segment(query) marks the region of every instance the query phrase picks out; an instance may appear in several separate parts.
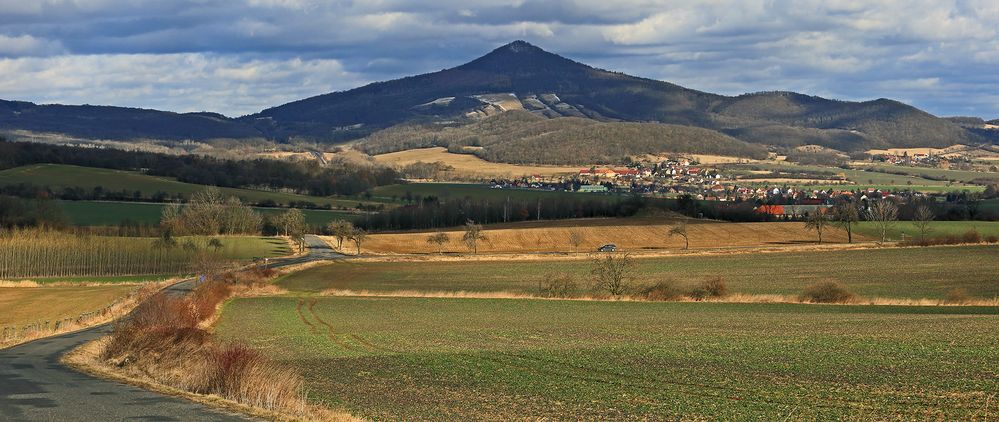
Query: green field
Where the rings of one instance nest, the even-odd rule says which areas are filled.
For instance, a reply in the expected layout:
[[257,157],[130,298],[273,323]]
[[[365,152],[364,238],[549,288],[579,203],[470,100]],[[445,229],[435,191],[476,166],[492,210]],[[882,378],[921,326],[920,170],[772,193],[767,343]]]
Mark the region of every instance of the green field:
[[[933,221],[929,223],[930,230],[928,237],[944,236],[953,235],[959,236],[970,230],[974,230],[978,232],[981,237],[995,236],[999,237],[999,222],[977,221]],[[898,221],[889,231],[889,238],[893,240],[900,240],[904,232],[906,239],[911,239],[918,236],[919,232],[915,225],[910,221]],[[871,222],[862,221],[857,224],[856,232],[875,238],[880,239],[880,230]]]
[[[54,164],[39,164],[0,171],[0,185],[7,185],[24,183],[39,186],[47,186],[57,191],[67,187],[77,187],[89,190],[100,186],[106,191],[139,191],[146,199],[160,191],[172,196],[177,195],[187,198],[194,193],[204,190],[206,186],[181,182],[171,178],[153,176],[127,171]],[[320,205],[330,205],[334,207],[354,208],[360,201],[353,199],[343,199],[300,195],[288,193],[232,188],[219,188],[224,194],[238,197],[248,203],[257,203],[268,200],[281,204],[287,204],[291,202],[310,202]]]
[[896,172],[923,178],[930,177],[937,179],[943,179],[961,182],[969,183],[975,180],[988,179],[994,179],[999,183],[999,173],[993,173],[974,171],[933,168],[902,166],[882,164],[867,166],[863,168],[871,168],[880,171]]
[[[999,280],[996,276],[996,264],[999,260],[999,246],[972,246],[964,247],[902,248],[820,252],[790,252],[639,259],[635,285],[651,284],[664,280],[674,280],[679,286],[689,288],[707,278],[722,277],[733,293],[799,295],[807,285],[818,281],[837,280],[860,296],[917,299],[925,298],[936,299],[945,297],[953,288],[963,288],[972,296],[983,298],[999,297]],[[549,261],[401,262],[339,262],[294,273],[279,280],[278,284],[292,291],[313,293],[332,288],[338,289],[384,291],[406,290],[535,293],[539,282],[554,273],[568,273],[574,277],[582,294],[590,284],[590,262],[577,260]]]
[[377,198],[385,200],[402,200],[408,193],[414,196],[435,196],[441,198],[461,199],[468,198],[475,200],[504,200],[508,197],[512,200],[535,200],[539,198],[549,198],[553,196],[569,196],[582,199],[603,199],[607,201],[613,201],[623,197],[619,195],[614,195],[522,189],[493,189],[488,185],[448,183],[412,183],[382,186],[372,189],[373,195]]
[[[812,189],[865,189],[871,187],[878,189],[900,190],[905,189],[934,193],[965,190],[972,191],[980,191],[985,189],[981,186],[969,185],[962,183],[953,183],[946,181],[927,179],[919,176],[918,172],[906,175],[898,175],[860,169],[847,169],[809,165],[801,165],[788,162],[781,163],[733,164],[720,166],[727,169],[744,170],[756,168],[789,172],[801,172],[813,174],[818,178],[826,178],[834,175],[843,174],[847,180],[854,183],[849,185],[812,185],[807,179],[803,179],[797,186]],[[964,177],[954,177],[960,180],[972,180],[966,173]],[[893,166],[889,168],[904,171],[905,167]],[[987,176],[989,173],[964,172]],[[924,170],[913,168],[911,170]]]
[[[165,204],[124,202],[86,201],[58,201],[73,225],[82,226],[109,226],[118,225],[127,221],[135,223],[151,225],[158,224]],[[353,214],[348,212],[320,210],[300,210],[304,213],[306,224],[313,226],[324,226],[331,221],[337,219],[344,219],[351,220],[358,218],[358,214]],[[287,209],[254,207],[254,209],[264,215],[275,215],[285,212]]]
[[216,331],[221,337],[248,343],[304,374],[311,401],[347,410],[360,416],[378,420],[967,420],[999,418],[999,406],[989,405],[999,388],[999,347],[999,307],[917,307],[559,301],[492,299],[376,298],[319,298],[313,305],[293,297],[236,299],[227,303]]

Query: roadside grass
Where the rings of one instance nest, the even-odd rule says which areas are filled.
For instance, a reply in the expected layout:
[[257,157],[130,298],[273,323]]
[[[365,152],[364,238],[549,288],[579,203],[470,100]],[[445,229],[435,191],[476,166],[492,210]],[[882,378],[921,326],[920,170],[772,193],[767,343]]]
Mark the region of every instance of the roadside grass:
[[54,286],[32,287],[0,287],[0,327],[20,325],[42,321],[53,321],[82,314],[100,309],[125,296],[136,289],[136,285],[110,284],[105,286]]
[[[138,191],[147,197],[160,192],[187,198],[194,193],[204,190],[207,186],[182,182],[171,178],[152,176],[136,172],[57,164],[37,164],[0,171],[0,185],[18,184],[23,183],[50,187],[57,190],[67,187],[77,187],[89,190],[99,186],[106,191]],[[353,199],[341,199],[329,197],[319,197],[279,192],[233,188],[219,188],[226,196],[236,196],[246,202],[257,203],[268,200],[281,204],[287,204],[291,202],[310,202],[322,205],[326,204],[336,207],[354,208],[360,201]]]
[[456,419],[631,419],[806,420],[967,419],[999,417],[999,408],[986,404],[999,388],[994,365],[999,356],[993,340],[999,335],[999,307],[924,307],[763,304],[602,302],[534,300],[336,297],[308,299],[267,297],[230,300],[216,328],[218,337],[247,342],[279,363],[294,367],[303,375],[311,402],[344,409],[363,417],[395,420]]
[[[989,236],[999,236],[999,222],[981,221],[931,221],[929,225],[930,231],[926,236],[930,238],[951,235],[960,236],[971,230],[976,230],[983,239]],[[900,240],[904,232],[906,239],[910,240],[919,237],[919,231],[911,221],[899,221],[887,232],[890,240]],[[856,227],[856,232],[874,238],[880,239],[880,231],[872,222],[862,221]]]
[[[999,298],[999,280],[995,275],[995,263],[999,261],[999,246],[950,246],[946,247],[866,249],[856,250],[784,252],[670,257],[637,259],[636,288],[670,280],[687,291],[708,278],[721,277],[733,294],[772,294],[798,296],[808,284],[823,281],[838,281],[860,296],[874,298],[921,299],[943,299],[953,289],[965,289],[970,296],[983,299]],[[381,292],[406,291],[439,292],[505,292],[525,294],[536,294],[539,284],[553,274],[569,274],[578,285],[577,294],[589,292],[591,282],[589,260],[529,260],[497,259],[491,261],[341,262],[311,268],[280,278],[276,284],[293,292],[319,293],[330,289]]]
[[[125,202],[91,201],[56,201],[66,214],[72,224],[78,226],[114,226],[129,222],[150,225],[154,225],[159,223],[165,204]],[[324,226],[331,221],[337,219],[355,220],[360,215],[347,212],[337,211],[302,209],[306,223],[311,226]],[[287,211],[287,209],[254,207],[254,210],[264,215],[274,216]]]

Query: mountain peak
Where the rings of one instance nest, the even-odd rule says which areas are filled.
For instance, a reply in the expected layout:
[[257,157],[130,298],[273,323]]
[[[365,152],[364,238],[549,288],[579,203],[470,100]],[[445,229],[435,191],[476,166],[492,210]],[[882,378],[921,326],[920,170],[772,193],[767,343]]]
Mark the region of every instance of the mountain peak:
[[459,69],[474,70],[482,70],[502,72],[516,71],[527,72],[537,71],[543,69],[556,72],[560,70],[575,69],[588,69],[589,67],[548,51],[522,40],[516,40],[495,49],[483,56],[459,67]]
[[494,50],[494,52],[502,51],[506,51],[514,53],[525,53],[538,52],[545,53],[544,50],[525,41],[521,40],[516,40]]

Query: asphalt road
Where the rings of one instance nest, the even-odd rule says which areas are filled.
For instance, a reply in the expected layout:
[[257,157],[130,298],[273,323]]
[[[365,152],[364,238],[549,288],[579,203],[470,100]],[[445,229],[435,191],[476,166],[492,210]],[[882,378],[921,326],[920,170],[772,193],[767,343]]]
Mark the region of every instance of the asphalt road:
[[[110,323],[76,332],[41,339],[0,351],[0,421],[115,421],[136,420],[159,421],[226,421],[249,420],[245,416],[207,407],[191,401],[163,395],[112,381],[104,380],[79,373],[59,363],[61,356],[73,349],[108,332]],[[269,266],[280,267],[313,261],[343,258],[316,236],[306,238],[310,253],[302,257],[272,260]],[[193,284],[191,280],[171,286],[167,290],[181,294],[191,290]]]

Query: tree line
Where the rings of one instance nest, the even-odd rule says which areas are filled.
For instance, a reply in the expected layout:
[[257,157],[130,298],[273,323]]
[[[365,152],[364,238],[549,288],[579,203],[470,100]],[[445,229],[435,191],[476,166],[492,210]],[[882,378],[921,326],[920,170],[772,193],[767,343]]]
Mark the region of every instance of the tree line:
[[336,161],[325,167],[314,161],[302,162],[291,162],[267,159],[234,160],[192,155],[175,155],[147,152],[16,142],[9,142],[0,137],[0,170],[27,165],[46,163],[71,165],[143,172],[150,175],[176,178],[180,182],[223,187],[267,187],[277,189],[289,189],[312,196],[357,195],[377,186],[396,183],[400,177],[396,171],[386,167]]

